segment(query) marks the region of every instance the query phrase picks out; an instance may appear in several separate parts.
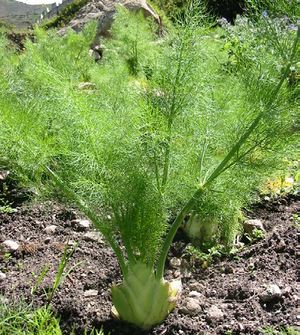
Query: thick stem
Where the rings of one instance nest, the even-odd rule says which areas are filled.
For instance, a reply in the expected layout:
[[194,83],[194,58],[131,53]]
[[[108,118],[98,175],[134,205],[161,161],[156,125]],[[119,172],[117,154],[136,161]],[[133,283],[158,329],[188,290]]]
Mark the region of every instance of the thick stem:
[[204,191],[204,190],[205,189],[201,188],[195,192],[191,198],[182,209],[171,226],[164,241],[161,253],[160,252],[159,258],[157,264],[157,269],[156,274],[157,278],[162,278],[164,273],[164,269],[167,256],[170,246],[173,240],[178,229],[183,221],[185,217],[191,210],[194,206],[195,202],[197,201]]

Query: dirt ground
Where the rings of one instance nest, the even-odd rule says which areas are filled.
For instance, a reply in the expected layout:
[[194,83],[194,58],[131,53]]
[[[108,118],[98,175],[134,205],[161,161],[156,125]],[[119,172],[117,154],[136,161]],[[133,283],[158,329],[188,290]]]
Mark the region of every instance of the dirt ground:
[[[0,241],[13,240],[19,243],[18,251],[8,254],[2,244],[0,251],[0,271],[7,276],[0,280],[0,294],[9,302],[21,299],[38,307],[45,303],[45,291],[51,287],[64,249],[67,243],[71,245],[77,240],[78,245],[67,267],[76,266],[65,280],[55,295],[51,305],[61,319],[62,328],[67,335],[72,326],[79,335],[86,329],[103,326],[105,334],[118,335],[144,335],[249,334],[262,334],[262,329],[267,326],[273,326],[277,329],[286,326],[296,327],[300,320],[300,312],[297,306],[299,295],[297,288],[297,251],[299,254],[299,221],[297,226],[297,212],[300,217],[300,196],[292,196],[274,201],[268,201],[253,207],[253,211],[247,213],[248,217],[261,219],[266,230],[265,238],[246,247],[230,257],[218,258],[206,269],[191,263],[189,258],[183,255],[185,243],[179,237],[172,247],[169,260],[173,257],[179,258],[181,264],[177,267],[168,263],[166,278],[171,279],[182,278],[183,291],[176,308],[162,324],[147,332],[143,332],[127,324],[113,320],[110,314],[111,307],[110,290],[112,283],[120,281],[120,274],[114,254],[100,237],[91,235],[93,228],[80,228],[75,221],[81,217],[75,210],[51,203],[18,206],[15,213],[0,213]],[[281,291],[270,298],[263,298],[265,290],[272,284],[276,284]],[[40,274],[46,265],[50,269],[34,294],[32,291]],[[53,229],[43,230],[52,225],[57,227]]]

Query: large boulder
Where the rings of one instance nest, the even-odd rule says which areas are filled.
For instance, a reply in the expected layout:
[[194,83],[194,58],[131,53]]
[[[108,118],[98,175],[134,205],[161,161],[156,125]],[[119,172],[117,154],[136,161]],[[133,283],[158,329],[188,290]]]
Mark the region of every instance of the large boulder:
[[152,17],[161,27],[161,20],[159,16],[147,2],[146,0],[92,0],[86,5],[80,9],[75,18],[71,20],[67,26],[60,30],[60,34],[64,34],[68,28],[72,28],[75,31],[81,31],[85,24],[92,20],[98,20],[98,36],[109,36],[109,31],[112,25],[116,11],[116,5],[122,5],[130,11],[136,12],[141,11],[145,17]]

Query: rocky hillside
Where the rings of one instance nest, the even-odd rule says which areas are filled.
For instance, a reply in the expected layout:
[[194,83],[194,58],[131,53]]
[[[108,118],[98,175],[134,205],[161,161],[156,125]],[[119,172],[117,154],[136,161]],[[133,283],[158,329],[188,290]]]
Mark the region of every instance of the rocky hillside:
[[27,27],[34,23],[39,18],[41,13],[45,10],[45,5],[28,5],[24,3],[13,0],[0,0],[0,21],[3,21],[19,28]]
[[72,19],[60,30],[60,34],[64,34],[68,28],[72,28],[75,31],[79,31],[83,28],[85,24],[92,20],[98,20],[98,35],[105,36],[109,36],[109,31],[111,27],[116,10],[116,5],[122,5],[130,11],[135,12],[141,11],[145,17],[152,17],[157,24],[161,27],[161,19],[159,16],[151,6],[146,0],[91,0],[76,12]]

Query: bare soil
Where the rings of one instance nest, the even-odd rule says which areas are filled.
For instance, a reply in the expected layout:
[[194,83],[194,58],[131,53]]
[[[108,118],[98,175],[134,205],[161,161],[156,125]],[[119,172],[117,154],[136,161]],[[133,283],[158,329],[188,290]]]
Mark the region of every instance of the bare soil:
[[[22,299],[39,307],[46,303],[45,291],[51,288],[63,251],[67,243],[79,242],[67,268],[75,267],[56,293],[52,302],[53,310],[60,316],[62,328],[67,335],[73,328],[77,334],[82,334],[84,329],[103,326],[105,334],[118,335],[144,335],[247,334],[262,334],[262,328],[272,325],[277,329],[288,326],[296,327],[300,320],[297,305],[299,294],[297,290],[297,249],[299,251],[299,229],[295,221],[295,214],[300,215],[300,196],[293,196],[263,203],[253,207],[253,211],[246,213],[251,218],[261,218],[267,232],[265,238],[246,247],[236,254],[216,259],[208,268],[203,268],[184,255],[185,242],[178,236],[172,247],[169,258],[176,257],[181,258],[181,268],[175,269],[168,263],[166,275],[168,279],[182,278],[183,292],[176,308],[162,324],[147,332],[135,328],[125,323],[112,319],[110,313],[111,307],[110,288],[112,283],[121,281],[120,273],[115,256],[110,248],[101,240],[97,242],[89,240],[85,235],[93,229],[80,230],[72,220],[81,217],[74,209],[51,203],[20,205],[15,213],[0,213],[0,242],[9,239],[20,242],[20,248],[9,256],[4,248],[0,249],[0,271],[6,274],[6,278],[0,282],[0,294],[9,302]],[[260,300],[261,294],[269,284],[277,284],[283,293],[279,298],[266,303]],[[188,313],[184,308],[187,297],[195,295],[194,291],[198,292],[197,297],[200,307],[200,311]],[[35,293],[30,292],[37,282],[37,278],[45,266],[49,267],[49,271]],[[209,317],[208,310],[213,304],[222,311],[220,318],[213,319]],[[49,235],[43,229],[51,225],[57,226],[56,231]],[[90,290],[97,290],[96,295],[89,296]]]

